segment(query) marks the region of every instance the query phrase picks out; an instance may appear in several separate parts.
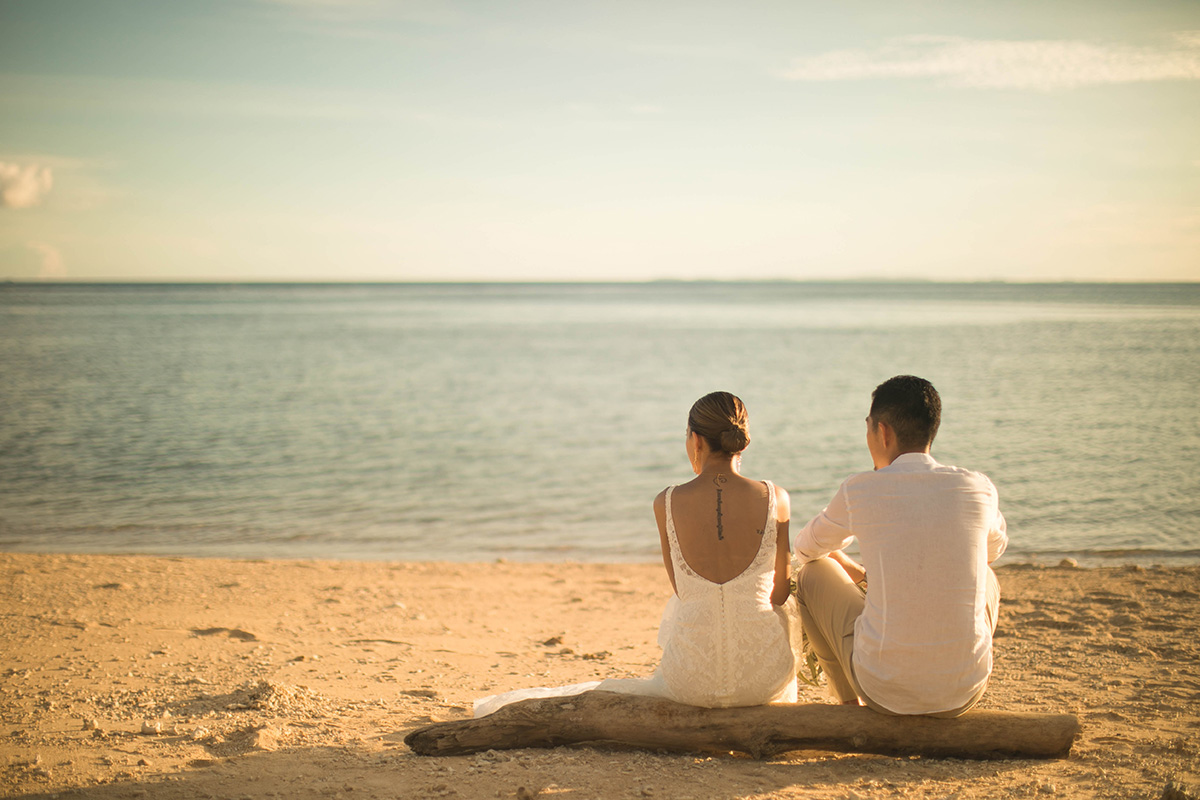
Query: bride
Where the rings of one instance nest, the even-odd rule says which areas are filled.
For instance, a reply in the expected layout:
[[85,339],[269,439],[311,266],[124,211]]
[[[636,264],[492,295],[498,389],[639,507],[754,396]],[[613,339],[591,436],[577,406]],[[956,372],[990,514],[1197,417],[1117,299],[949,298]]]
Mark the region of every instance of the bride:
[[741,400],[728,392],[714,392],[697,400],[688,414],[685,449],[696,477],[687,483],[666,488],[654,500],[664,565],[674,590],[663,615],[657,640],[664,651],[659,667],[650,678],[594,681],[562,687],[517,690],[475,701],[475,717],[484,716],[507,704],[529,698],[573,695],[594,689],[660,697],[695,706],[726,707],[797,701],[796,654],[800,640],[795,601],[789,594],[789,497],[770,482],[752,480],[740,475],[740,456],[750,442],[747,413]]

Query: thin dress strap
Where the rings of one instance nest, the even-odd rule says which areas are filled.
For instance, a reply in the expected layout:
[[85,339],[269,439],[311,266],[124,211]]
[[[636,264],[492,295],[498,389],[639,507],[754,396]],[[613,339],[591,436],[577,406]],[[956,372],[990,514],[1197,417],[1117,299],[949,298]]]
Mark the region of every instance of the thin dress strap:
[[768,490],[767,526],[770,527],[775,523],[776,513],[776,490],[772,482],[768,480],[763,481]]
[[768,551],[772,562],[775,557],[777,535],[776,508],[776,491],[772,482],[768,480],[763,481],[768,491],[768,503],[767,514],[764,526],[762,540],[755,558],[756,561],[763,556],[764,550]]
[[678,541],[672,513],[672,495],[676,486],[672,485],[666,489],[665,506],[668,541],[673,565],[677,573],[681,571],[698,578],[702,577],[693,571],[682,556],[682,552]]

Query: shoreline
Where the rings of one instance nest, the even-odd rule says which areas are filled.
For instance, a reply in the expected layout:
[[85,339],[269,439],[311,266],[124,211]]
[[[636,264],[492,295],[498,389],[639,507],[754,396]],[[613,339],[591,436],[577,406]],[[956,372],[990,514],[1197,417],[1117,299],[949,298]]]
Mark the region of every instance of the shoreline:
[[[425,562],[237,559],[124,555],[2,553],[0,567],[0,797],[64,797],[517,797],[520,790],[549,797],[772,798],[932,795],[966,798],[1060,794],[1075,797],[1159,797],[1167,781],[1200,785],[1200,620],[1200,566],[1073,568],[1010,564],[997,568],[1003,594],[992,681],[980,707],[1076,713],[1084,729],[1069,760],[976,762],[800,752],[762,761],[736,757],[587,748],[503,751],[458,758],[415,757],[401,742],[406,733],[429,722],[468,717],[473,698],[508,689],[650,674],[658,660],[655,632],[670,588],[660,563]],[[801,686],[801,702],[828,702],[824,690]]]
[[[290,562],[443,564],[448,565],[483,565],[508,563],[551,566],[559,564],[608,565],[661,565],[661,556],[657,551],[640,555],[635,553],[600,559],[565,556],[556,552],[554,558],[543,558],[532,554],[505,555],[492,557],[434,558],[406,557],[402,554],[371,555],[366,553],[340,554],[317,552],[283,558],[277,556],[281,546],[274,544],[242,553],[191,550],[178,552],[131,549],[100,550],[92,548],[70,549],[41,548],[30,546],[0,547],[0,555],[98,557]],[[1006,552],[992,566],[996,568],[1057,568],[1067,566],[1083,569],[1121,569],[1131,567],[1147,569],[1200,567],[1200,549],[1172,551],[1130,547],[1105,550],[1060,550],[1029,552]],[[852,546],[847,552],[858,555]]]

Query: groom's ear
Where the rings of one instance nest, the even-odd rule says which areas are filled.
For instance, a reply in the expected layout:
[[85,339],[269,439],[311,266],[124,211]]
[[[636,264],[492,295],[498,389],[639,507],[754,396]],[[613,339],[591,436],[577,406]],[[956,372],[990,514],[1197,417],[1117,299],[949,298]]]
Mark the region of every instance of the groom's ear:
[[895,431],[886,421],[877,422],[880,444],[882,444],[885,451],[889,451],[895,443],[896,439]]

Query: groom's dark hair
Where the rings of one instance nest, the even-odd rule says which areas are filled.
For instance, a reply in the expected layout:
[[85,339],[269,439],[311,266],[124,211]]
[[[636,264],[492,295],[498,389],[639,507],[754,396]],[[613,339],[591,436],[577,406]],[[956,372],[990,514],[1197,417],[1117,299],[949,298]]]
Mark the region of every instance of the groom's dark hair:
[[940,425],[941,403],[938,393],[928,380],[909,375],[900,375],[881,383],[873,392],[870,416],[874,424],[885,422],[894,430],[900,447],[906,451],[919,451],[932,444]]

